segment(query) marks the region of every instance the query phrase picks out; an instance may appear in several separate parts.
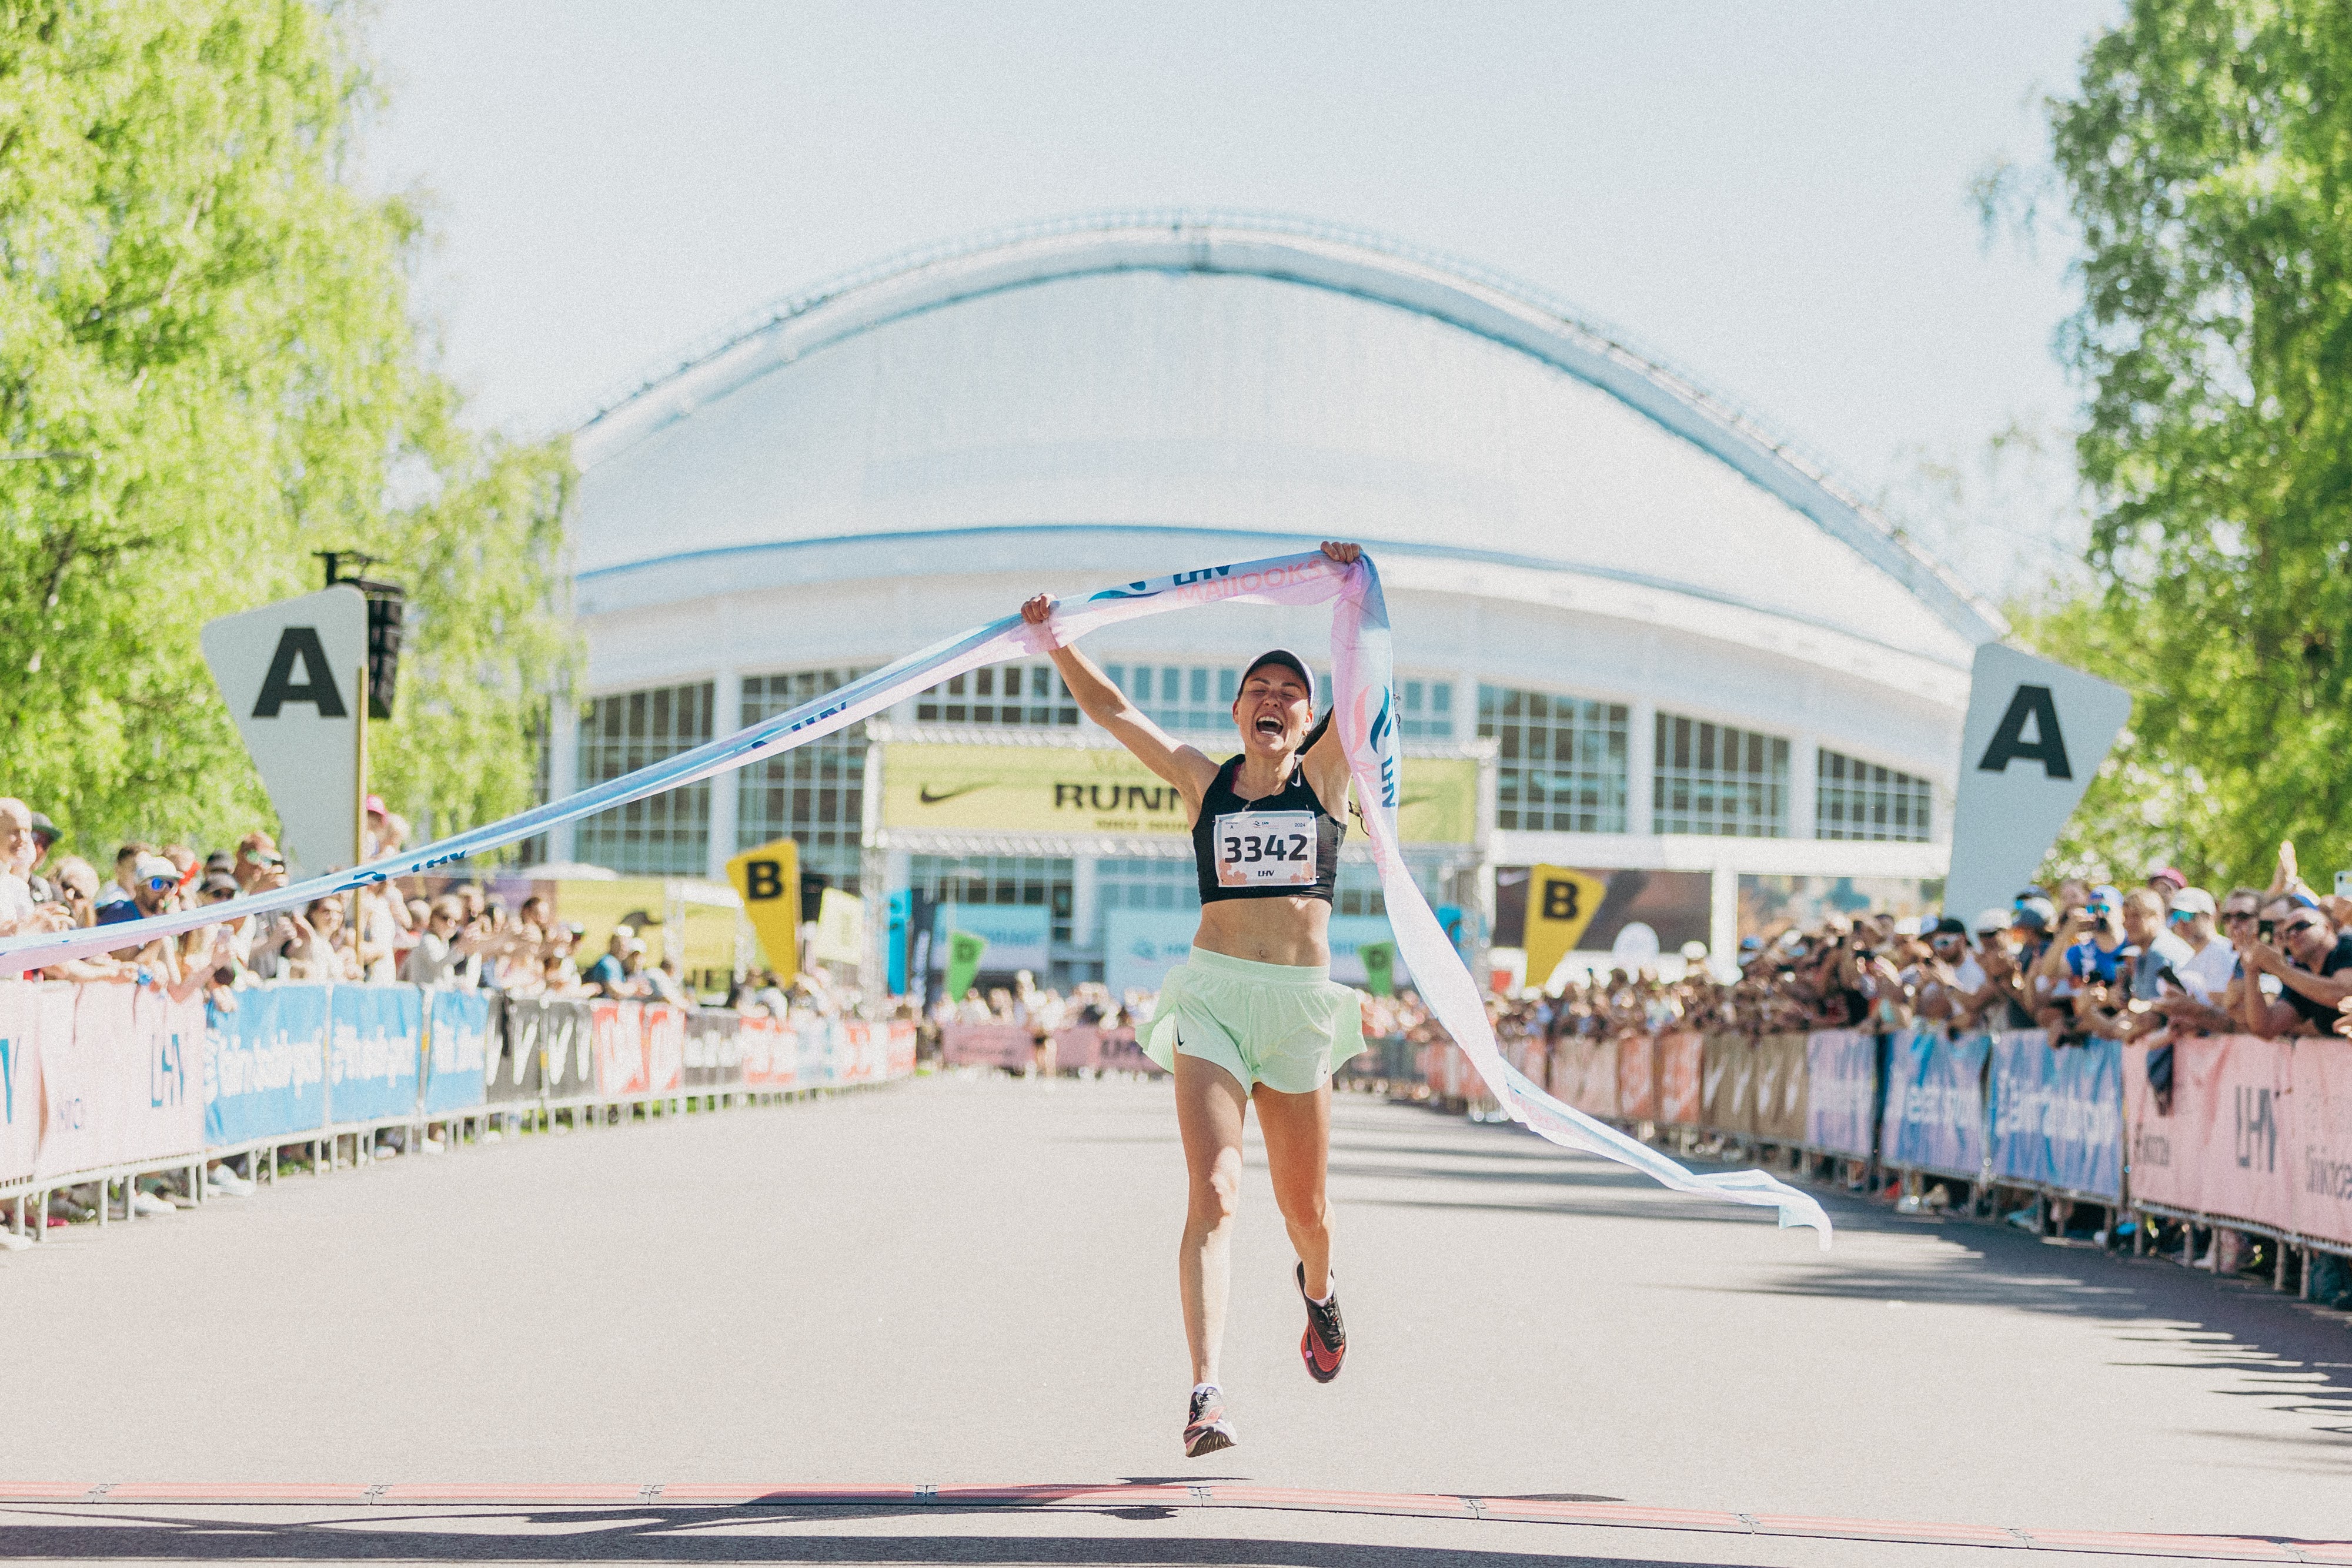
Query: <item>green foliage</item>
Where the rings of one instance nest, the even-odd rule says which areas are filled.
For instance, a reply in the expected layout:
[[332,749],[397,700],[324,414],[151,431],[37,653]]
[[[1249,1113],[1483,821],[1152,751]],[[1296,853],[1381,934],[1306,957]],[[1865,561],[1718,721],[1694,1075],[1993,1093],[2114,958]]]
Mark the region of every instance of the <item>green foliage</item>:
[[2082,244],[2083,303],[2061,345],[2090,394],[2078,462],[2099,500],[2089,559],[2103,587],[2093,600],[2039,617],[2029,632],[2041,649],[2129,685],[2138,698],[2127,739],[2093,789],[2063,854],[2139,869],[2160,852],[2213,882],[2264,882],[2279,839],[2295,837],[2315,873],[2352,863],[2352,8],[2336,0],[2132,0],[2122,21],[2090,42],[2076,93],[2050,106],[2054,161]]
[[364,548],[414,594],[398,717],[372,730],[374,780],[394,805],[446,831],[520,806],[533,785],[531,731],[572,655],[561,614],[562,512],[571,471],[562,444],[519,447],[467,433],[407,315],[406,261],[421,228],[407,204],[362,193],[347,174],[368,79],[341,14],[296,0],[0,0],[0,453],[45,455],[0,463],[0,788],[51,812],[87,852],[130,835],[218,843],[270,813],[196,647],[202,622],[320,585],[315,549]]

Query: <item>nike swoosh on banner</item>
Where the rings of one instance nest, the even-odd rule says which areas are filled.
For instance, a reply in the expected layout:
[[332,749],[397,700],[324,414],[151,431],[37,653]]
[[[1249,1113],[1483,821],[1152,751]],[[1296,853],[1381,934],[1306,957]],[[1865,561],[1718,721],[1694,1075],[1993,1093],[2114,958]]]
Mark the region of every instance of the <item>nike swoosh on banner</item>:
[[918,792],[919,802],[926,805],[939,804],[991,786],[982,783],[965,786],[941,792],[935,792],[928,786],[920,786]]

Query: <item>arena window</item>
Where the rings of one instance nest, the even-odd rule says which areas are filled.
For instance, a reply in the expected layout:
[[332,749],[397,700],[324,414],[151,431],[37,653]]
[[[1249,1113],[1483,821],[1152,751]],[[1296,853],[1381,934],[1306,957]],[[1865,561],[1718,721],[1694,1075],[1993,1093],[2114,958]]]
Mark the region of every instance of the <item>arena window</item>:
[[1073,862],[1070,858],[991,855],[940,856],[917,854],[909,859],[909,885],[937,902],[996,906],[1041,905],[1050,908],[1050,940],[1069,944],[1073,907]]
[[[578,781],[582,788],[600,784],[713,739],[714,684],[705,682],[606,695],[591,701],[578,732]],[[706,869],[711,785],[707,779],[587,818],[577,827],[574,853],[583,861],[629,874],[702,874]]]
[[1790,751],[1788,739],[1660,712],[1656,716],[1654,786],[1654,831],[1659,833],[1761,837],[1786,836]]
[[[746,849],[789,835],[799,845],[803,871],[825,874],[830,884],[855,894],[862,890],[862,807],[867,738],[864,723],[744,767],[738,777],[738,849]],[[742,682],[740,723],[747,726],[787,711],[852,681],[864,672],[854,669],[827,669],[745,677]]]
[[1625,705],[1482,685],[1478,688],[1477,736],[1497,741],[1497,827],[1510,831],[1603,832],[1626,831],[1630,714]]
[[1191,859],[1139,858],[1106,858],[1097,862],[1097,902],[1102,909],[1165,910],[1195,911],[1200,907],[1196,866]]
[[1817,753],[1816,836],[1824,839],[1925,842],[1929,839],[1932,786],[1928,780],[1822,747]]
[[1009,727],[1074,727],[1079,719],[1075,700],[1051,663],[1014,664],[977,668],[926,691],[916,699],[916,722]]

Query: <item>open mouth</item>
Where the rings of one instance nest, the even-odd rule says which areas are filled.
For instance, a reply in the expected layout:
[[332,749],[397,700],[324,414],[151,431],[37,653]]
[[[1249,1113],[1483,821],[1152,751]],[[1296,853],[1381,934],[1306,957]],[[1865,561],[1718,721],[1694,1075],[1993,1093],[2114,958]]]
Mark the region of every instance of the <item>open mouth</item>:
[[1271,716],[1263,716],[1256,720],[1256,729],[1260,735],[1268,738],[1277,738],[1283,734],[1283,727],[1278,720]]

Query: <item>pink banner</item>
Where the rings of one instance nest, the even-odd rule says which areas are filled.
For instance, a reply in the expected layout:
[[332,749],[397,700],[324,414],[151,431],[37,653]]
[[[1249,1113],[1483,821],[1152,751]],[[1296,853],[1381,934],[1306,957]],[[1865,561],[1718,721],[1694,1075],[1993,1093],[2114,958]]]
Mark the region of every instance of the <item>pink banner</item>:
[[2165,1207],[2294,1229],[2297,1174],[2293,1044],[2243,1036],[2176,1040],[2172,1048],[2172,1091],[2168,1113],[2161,1113],[2147,1076],[2147,1048],[2131,1046],[2124,1053],[2125,1092],[2130,1131],[2130,1195]]
[[[116,1104],[124,1121],[116,1159],[127,1163],[199,1154],[204,1145],[204,1057],[206,1037],[204,1004],[200,999],[174,1002],[159,988],[139,988],[132,996],[131,1036],[110,1048],[110,1070],[118,1082]],[[85,988],[84,999],[99,988]],[[78,1005],[76,1028],[82,1027]]]
[[2352,1046],[2333,1039],[2299,1041],[2294,1048],[2293,1078],[2295,1134],[2291,1145],[2295,1230],[2305,1235],[2352,1246]]
[[772,1018],[746,1016],[740,1021],[739,1039],[741,1052],[740,1081],[746,1088],[763,1091],[791,1090],[797,1080],[798,1040],[796,1032],[785,1023]]
[[1012,1068],[1026,1067],[1033,1060],[1034,1038],[1025,1025],[992,1024],[949,1024],[942,1030],[942,1058],[948,1065],[999,1066]]
[[1053,1038],[1054,1051],[1053,1059],[1056,1071],[1093,1068],[1100,1066],[1102,1031],[1094,1025],[1069,1026],[1055,1031]]
[[1647,1035],[1622,1035],[1618,1041],[1617,1071],[1617,1116],[1627,1122],[1657,1121],[1656,1040]]
[[1618,1066],[1619,1042],[1614,1039],[1576,1039],[1570,1052],[1573,1069],[1569,1103],[1588,1115],[1605,1120],[1616,1119],[1618,1113]]
[[887,1032],[886,1046],[888,1072],[892,1078],[909,1076],[916,1071],[918,1030],[915,1023],[908,1019],[889,1022]]
[[37,1166],[43,1114],[40,1034],[40,986],[17,980],[0,980],[0,1185],[29,1179]]
[[1658,1121],[1668,1125],[1698,1125],[1703,1119],[1703,1038],[1696,1033],[1678,1030],[1657,1036],[1655,1052],[1659,1091]]
[[647,1002],[641,1005],[640,1022],[644,1057],[644,1086],[648,1093],[674,1093],[682,1087],[686,1051],[687,1019],[685,1009],[668,1003]]
[[646,1057],[644,1050],[640,1003],[633,1000],[607,1000],[591,1004],[591,1025],[595,1071],[595,1094],[606,1098],[618,1098],[645,1092]]
[[124,1130],[124,1078],[112,1058],[131,1055],[132,986],[96,985],[76,988],[42,988],[37,1031],[43,1046],[44,1119],[37,1172],[41,1178],[108,1168],[117,1164]]

